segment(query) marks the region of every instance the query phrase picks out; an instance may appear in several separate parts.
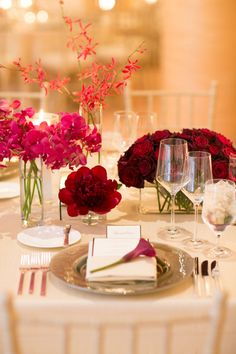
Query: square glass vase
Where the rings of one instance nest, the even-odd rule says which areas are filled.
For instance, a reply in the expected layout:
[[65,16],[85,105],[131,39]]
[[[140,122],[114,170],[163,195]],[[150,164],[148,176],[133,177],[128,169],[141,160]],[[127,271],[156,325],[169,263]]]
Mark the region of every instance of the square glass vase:
[[[139,193],[139,212],[142,214],[167,214],[171,212],[171,197],[169,193],[157,182],[154,184],[146,182],[144,188],[140,188]],[[194,213],[194,208],[192,203],[182,191],[177,193],[175,200],[175,213],[186,214],[190,214]]]

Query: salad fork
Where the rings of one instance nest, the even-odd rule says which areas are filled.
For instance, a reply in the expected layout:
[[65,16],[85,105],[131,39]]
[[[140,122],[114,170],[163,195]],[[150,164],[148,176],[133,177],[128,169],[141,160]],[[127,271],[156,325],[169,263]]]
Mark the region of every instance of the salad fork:
[[29,294],[33,294],[34,290],[35,278],[35,273],[40,267],[40,255],[37,253],[32,253],[30,257],[30,262],[29,269],[32,271],[31,274],[29,288]]
[[22,295],[23,290],[24,280],[25,272],[29,270],[30,258],[30,256],[26,254],[22,254],[20,260],[20,268],[19,266],[20,274],[20,278],[17,293],[18,295]]

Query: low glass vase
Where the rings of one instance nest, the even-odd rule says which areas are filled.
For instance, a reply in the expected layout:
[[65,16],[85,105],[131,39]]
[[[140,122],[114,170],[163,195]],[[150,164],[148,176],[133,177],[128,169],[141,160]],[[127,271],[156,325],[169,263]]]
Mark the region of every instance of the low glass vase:
[[[139,212],[142,214],[155,214],[159,213],[162,214],[166,214],[171,212],[171,197],[169,193],[161,186],[159,182],[155,181],[154,183],[150,183],[146,182],[144,188],[140,188],[139,193]],[[192,203],[182,191],[177,193],[175,200],[175,213],[190,214],[194,213],[194,208]]]
[[98,214],[92,211],[90,211],[85,215],[81,216],[81,219],[83,223],[89,226],[93,226],[98,224],[100,222],[106,218],[106,215],[104,215]]

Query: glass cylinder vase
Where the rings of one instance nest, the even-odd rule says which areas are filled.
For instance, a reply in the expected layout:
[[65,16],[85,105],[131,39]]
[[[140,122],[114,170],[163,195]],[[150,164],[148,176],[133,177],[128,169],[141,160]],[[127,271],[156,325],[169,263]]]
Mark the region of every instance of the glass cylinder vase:
[[22,225],[25,227],[29,227],[42,225],[44,217],[43,189],[43,175],[42,173],[43,163],[41,158],[37,158],[26,162],[20,159],[19,164],[20,188],[20,201],[21,215]]
[[[91,129],[92,131],[94,127],[96,127],[102,138],[102,105],[100,104],[95,104],[94,108],[91,110],[87,110],[80,107],[79,111],[80,115],[84,118]],[[90,155],[87,156],[87,163],[86,165],[90,168],[95,166],[99,164],[101,164],[101,158],[102,160],[101,153],[101,149],[99,152],[95,153],[95,152]]]

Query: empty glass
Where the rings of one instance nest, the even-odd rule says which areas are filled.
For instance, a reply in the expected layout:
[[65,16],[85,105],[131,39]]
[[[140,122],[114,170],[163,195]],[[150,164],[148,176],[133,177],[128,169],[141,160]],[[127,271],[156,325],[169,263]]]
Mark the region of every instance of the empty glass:
[[203,200],[204,192],[205,188],[205,184],[207,180],[212,179],[212,170],[211,157],[210,153],[201,151],[192,151],[188,153],[189,161],[189,181],[182,190],[191,201],[193,203],[195,212],[193,237],[186,240],[184,242],[188,247],[193,248],[199,248],[207,242],[197,237],[198,220],[198,211],[199,207]]
[[161,230],[158,233],[159,236],[167,238],[174,240],[175,239],[181,238],[184,236],[185,230],[176,226],[175,223],[175,210],[174,212],[175,197],[178,191],[179,191],[187,184],[189,180],[188,165],[188,146],[186,141],[182,139],[176,138],[170,138],[161,140],[160,144],[158,160],[157,170],[156,174],[157,180],[171,195],[171,224],[167,229]]
[[113,124],[114,122],[113,129],[113,139],[114,137],[116,143],[118,143],[122,152],[129,148],[129,146],[136,140],[137,134],[136,136],[137,126],[137,116],[135,112],[131,111],[116,111],[115,113],[114,111]]
[[136,136],[137,138],[141,137],[146,134],[150,133],[154,133],[158,128],[157,123],[157,114],[154,112],[148,111],[145,111],[141,112],[137,112],[137,117]]
[[235,193],[235,185],[233,181],[222,179],[213,179],[206,182],[205,189],[203,204],[202,216],[203,220],[208,226],[215,234],[217,238],[217,242],[215,247],[208,252],[208,256],[214,258],[226,258],[232,255],[232,251],[228,248],[220,246],[220,241],[221,235],[226,228],[227,227],[234,222],[236,216]]
[[112,121],[112,125],[108,131],[103,131],[102,160],[105,165],[106,165],[109,177],[112,178],[117,178],[117,163],[122,153],[124,153],[136,139],[137,116],[135,112],[131,111],[117,111],[113,113]]

